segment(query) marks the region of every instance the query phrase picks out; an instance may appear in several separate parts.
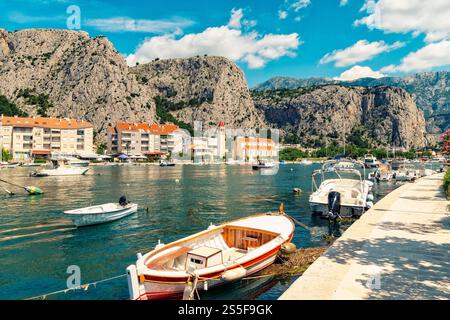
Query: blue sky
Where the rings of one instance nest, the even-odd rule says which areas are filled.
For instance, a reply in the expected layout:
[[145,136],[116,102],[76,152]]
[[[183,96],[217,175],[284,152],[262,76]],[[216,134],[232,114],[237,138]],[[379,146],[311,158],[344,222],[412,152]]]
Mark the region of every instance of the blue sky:
[[198,54],[223,55],[235,61],[243,69],[251,87],[274,76],[311,77],[331,77],[348,80],[364,76],[402,75],[427,70],[450,70],[450,3],[445,0],[425,1],[413,0],[319,0],[185,1],[171,0],[135,1],[129,2],[114,0],[74,1],[65,0],[0,0],[0,26],[10,31],[31,28],[67,28],[67,9],[71,4],[80,7],[80,27],[92,36],[106,35],[126,58],[129,64],[143,63],[156,57],[164,58],[192,56]]

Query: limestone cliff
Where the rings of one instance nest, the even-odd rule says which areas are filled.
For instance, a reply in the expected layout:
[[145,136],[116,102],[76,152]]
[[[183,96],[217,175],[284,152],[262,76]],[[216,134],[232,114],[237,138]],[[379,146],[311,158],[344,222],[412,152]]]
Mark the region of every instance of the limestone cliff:
[[253,92],[254,101],[257,107],[264,114],[266,121],[283,130],[285,136],[290,134],[299,137],[299,142],[306,145],[316,146],[335,141],[342,142],[345,134],[347,140],[354,134],[362,134],[375,145],[384,146],[423,147],[425,143],[425,121],[422,113],[417,107],[411,96],[404,90],[399,88],[387,87],[364,88],[360,87],[348,87],[336,85],[328,85],[319,87],[303,88],[292,90],[281,90],[258,92]]

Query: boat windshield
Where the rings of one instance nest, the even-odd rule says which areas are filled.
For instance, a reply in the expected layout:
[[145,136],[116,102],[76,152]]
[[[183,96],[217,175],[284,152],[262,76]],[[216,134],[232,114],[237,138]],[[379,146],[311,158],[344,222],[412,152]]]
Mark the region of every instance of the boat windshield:
[[[365,175],[365,169],[363,163],[356,161],[347,160],[343,161],[329,161],[325,162],[321,169],[314,171],[312,175],[312,192],[315,192],[325,180],[337,179],[340,180],[355,180],[360,182],[359,185],[362,191],[364,182],[362,177],[366,176]],[[363,173],[360,173],[362,169]]]

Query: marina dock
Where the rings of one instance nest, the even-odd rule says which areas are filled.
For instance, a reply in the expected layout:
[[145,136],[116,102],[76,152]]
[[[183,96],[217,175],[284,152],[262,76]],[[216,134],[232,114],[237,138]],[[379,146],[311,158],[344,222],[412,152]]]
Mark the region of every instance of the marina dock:
[[404,185],[389,194],[368,211],[358,220],[319,258],[291,286],[279,299],[283,300],[294,299],[339,299],[450,299],[450,213],[448,207],[450,203],[445,197],[442,187],[443,174],[435,174]]

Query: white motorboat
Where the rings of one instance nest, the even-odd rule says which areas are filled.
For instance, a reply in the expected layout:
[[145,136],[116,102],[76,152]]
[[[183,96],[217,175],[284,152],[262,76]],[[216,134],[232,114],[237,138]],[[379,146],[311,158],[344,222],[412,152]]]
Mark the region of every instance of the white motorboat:
[[170,167],[175,166],[175,163],[167,161],[168,160],[161,160],[159,166],[164,167]]
[[307,159],[302,159],[301,164],[306,165],[311,165],[313,162]]
[[68,165],[72,167],[88,167],[90,163],[90,162],[86,160],[82,160],[74,158],[73,159],[69,159],[67,162]]
[[83,175],[90,169],[86,167],[76,167],[69,165],[67,160],[52,160],[53,166],[52,168],[39,170],[32,173],[31,172],[31,176],[35,177],[58,176],[64,176]]
[[0,164],[3,168],[12,169],[20,166],[21,164],[17,162],[12,163],[10,162],[4,162]]
[[369,173],[369,179],[371,180],[375,180],[379,182],[383,181],[386,182],[391,181],[393,178],[393,173],[389,165],[387,164],[380,164],[377,170],[373,172]]
[[255,170],[264,169],[268,169],[275,168],[276,166],[276,164],[271,162],[267,162],[260,160],[258,160],[258,162],[252,165],[252,169]]
[[94,225],[114,221],[132,214],[137,212],[138,206],[137,204],[129,203],[124,204],[114,203],[105,204],[82,208],[80,209],[64,211],[64,213],[70,217],[74,224],[74,225],[78,227],[83,226]]
[[378,167],[379,163],[377,159],[377,158],[370,154],[366,154],[364,157],[364,164],[366,168],[374,168]]
[[130,298],[134,300],[161,299],[182,296],[186,289],[193,295],[195,289],[202,290],[241,279],[257,272],[272,264],[282,246],[292,240],[295,227],[291,219],[282,213],[256,215],[236,220],[217,226],[212,225],[206,230],[166,245],[160,243],[151,251],[143,255],[138,252],[136,264],[127,267],[127,273]]
[[419,174],[417,169],[416,169],[414,165],[410,164],[400,164],[398,168],[394,173],[394,177],[396,181],[415,181]]
[[[341,210],[339,214],[343,217],[356,216],[363,214],[366,210],[372,206],[373,195],[371,193],[373,182],[364,179],[365,175],[364,164],[359,162],[352,162],[345,160],[343,164],[338,161],[332,160],[324,163],[321,169],[314,171],[312,175],[312,192],[309,198],[310,207],[313,212],[321,213],[325,217],[328,213],[328,196],[330,192],[339,192],[341,199]],[[362,168],[364,173],[362,174],[356,167]],[[349,167],[351,162],[354,167]]]

